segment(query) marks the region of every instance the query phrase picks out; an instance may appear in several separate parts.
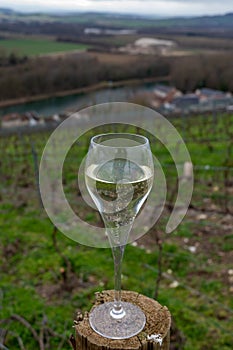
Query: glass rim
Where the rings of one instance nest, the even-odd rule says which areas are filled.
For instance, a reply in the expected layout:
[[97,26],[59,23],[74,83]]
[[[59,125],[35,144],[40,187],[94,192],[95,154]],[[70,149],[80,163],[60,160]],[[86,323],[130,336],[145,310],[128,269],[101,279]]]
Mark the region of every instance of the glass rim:
[[[149,145],[149,141],[147,137],[144,136],[139,134],[125,133],[104,133],[102,134],[98,134],[92,137],[90,143],[99,146],[109,148],[134,148],[138,147],[147,146]],[[120,138],[120,136],[126,140],[133,140],[133,137],[135,137],[144,141],[143,143],[137,145],[121,146],[116,146],[106,145],[98,142],[97,143],[95,139],[103,137],[113,136],[114,135],[117,137],[115,138]]]

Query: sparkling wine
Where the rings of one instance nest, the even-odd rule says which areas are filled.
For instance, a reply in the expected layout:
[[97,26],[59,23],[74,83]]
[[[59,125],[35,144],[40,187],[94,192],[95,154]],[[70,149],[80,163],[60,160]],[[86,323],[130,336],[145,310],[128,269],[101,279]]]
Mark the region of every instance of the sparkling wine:
[[146,322],[146,318],[142,310],[137,306],[131,303],[121,301],[121,269],[125,246],[129,240],[129,236],[130,232],[135,232],[132,228],[135,218],[146,199],[152,187],[154,166],[152,154],[150,149],[149,140],[143,136],[139,135],[123,133],[109,133],[94,136],[91,140],[85,167],[85,178],[87,188],[103,219],[105,226],[105,231],[112,249],[114,264],[114,276],[115,284],[114,301],[110,301],[102,304],[96,307],[91,311],[89,320],[92,328],[95,332],[107,338],[114,339],[124,339],[132,337],[140,332],[144,327]]
[[107,227],[114,228],[131,225],[134,219],[147,197],[151,189],[153,180],[153,174],[150,168],[146,166],[140,166],[129,160],[122,158],[116,158],[100,165],[94,164],[90,165],[86,170],[85,178],[88,190],[92,198],[103,218]]

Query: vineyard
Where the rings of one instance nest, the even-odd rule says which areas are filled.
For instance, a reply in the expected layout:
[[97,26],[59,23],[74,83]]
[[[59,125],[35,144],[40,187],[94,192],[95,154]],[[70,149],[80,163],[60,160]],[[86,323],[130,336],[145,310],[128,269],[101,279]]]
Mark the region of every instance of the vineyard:
[[[184,139],[192,159],[194,172],[194,191],[188,214],[178,228],[170,235],[164,233],[167,220],[175,202],[178,182],[176,169],[170,154],[162,144],[151,139],[152,149],[163,168],[167,183],[167,196],[164,210],[157,224],[141,239],[128,245],[123,263],[122,287],[126,290],[135,290],[157,300],[168,307],[173,317],[173,323],[171,333],[171,349],[200,350],[204,349],[219,350],[231,350],[233,342],[232,333],[233,311],[233,272],[232,268],[233,254],[233,126],[233,115],[229,113],[215,113],[208,115],[199,115],[174,117],[170,120]],[[70,349],[69,338],[72,331],[72,324],[77,312],[89,310],[96,291],[113,288],[113,264],[110,249],[98,249],[80,245],[68,239],[57,230],[48,218],[42,206],[39,189],[39,162],[51,130],[41,130],[37,132],[19,132],[12,134],[1,134],[0,145],[1,154],[0,167],[0,230],[1,234],[0,249],[1,270],[0,289],[0,349]],[[83,200],[77,184],[77,172],[88,148],[90,137],[100,131],[122,130],[122,125],[108,125],[85,134],[73,145],[66,158],[63,170],[63,184],[65,192],[73,209],[83,220],[98,226],[102,225],[98,212],[88,207]],[[125,132],[141,132],[132,126],[124,127]],[[176,144],[174,148],[178,154],[180,145]],[[62,147],[61,143],[53,146]]]

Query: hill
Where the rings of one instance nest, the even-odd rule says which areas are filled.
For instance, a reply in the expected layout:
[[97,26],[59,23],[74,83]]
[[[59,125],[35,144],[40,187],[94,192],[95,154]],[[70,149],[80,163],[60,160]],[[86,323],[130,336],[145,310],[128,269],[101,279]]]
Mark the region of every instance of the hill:
[[98,27],[123,28],[136,28],[140,29],[151,28],[164,28],[168,29],[172,27],[178,29],[183,28],[195,30],[199,33],[202,28],[221,31],[224,30],[233,30],[233,13],[229,13],[222,15],[209,16],[191,17],[177,17],[161,19],[157,17],[152,17],[137,15],[120,14],[110,13],[98,13],[92,12],[80,13],[82,12],[52,13],[22,13],[6,8],[0,8],[0,18],[3,14],[5,22],[7,20],[11,21],[13,16],[14,21],[20,20],[21,21],[39,21],[50,22],[52,21],[70,23],[74,23]]
[[15,13],[15,11],[11,9],[7,8],[0,8],[0,14],[9,15],[11,15]]

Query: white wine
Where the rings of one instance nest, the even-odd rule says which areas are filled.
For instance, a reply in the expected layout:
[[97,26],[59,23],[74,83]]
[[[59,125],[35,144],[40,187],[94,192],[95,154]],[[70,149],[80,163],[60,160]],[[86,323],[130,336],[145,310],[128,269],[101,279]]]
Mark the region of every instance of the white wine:
[[147,319],[141,309],[131,303],[121,302],[121,268],[124,251],[126,245],[129,241],[129,237],[135,218],[146,199],[152,187],[153,179],[153,160],[148,139],[140,135],[115,133],[94,136],[91,141],[86,161],[85,172],[85,179],[87,188],[103,219],[105,226],[105,232],[111,246],[114,260],[114,273],[115,285],[114,302],[108,302],[94,308],[90,315],[90,324],[93,330],[102,336],[112,339],[125,339],[137,335],[144,327]]
[[116,158],[100,165],[94,164],[87,167],[85,177],[88,190],[92,198],[103,218],[107,227],[118,228],[122,226],[130,225],[146,199],[151,189],[153,180],[153,172],[148,166],[140,166],[129,160],[121,158]]

